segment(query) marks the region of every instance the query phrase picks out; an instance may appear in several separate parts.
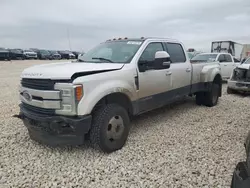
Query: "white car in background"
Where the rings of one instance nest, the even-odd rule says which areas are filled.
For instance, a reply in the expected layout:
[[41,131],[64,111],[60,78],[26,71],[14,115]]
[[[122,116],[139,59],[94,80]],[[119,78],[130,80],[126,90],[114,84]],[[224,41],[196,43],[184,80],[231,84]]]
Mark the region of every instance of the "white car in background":
[[218,61],[220,65],[221,69],[222,78],[225,79],[229,79],[233,71],[233,69],[240,65],[240,62],[229,53],[201,53],[195,56],[191,59],[191,62],[213,62]]
[[26,60],[27,59],[37,59],[38,57],[37,58],[37,53],[32,50],[26,49],[27,50],[23,50],[23,54]]

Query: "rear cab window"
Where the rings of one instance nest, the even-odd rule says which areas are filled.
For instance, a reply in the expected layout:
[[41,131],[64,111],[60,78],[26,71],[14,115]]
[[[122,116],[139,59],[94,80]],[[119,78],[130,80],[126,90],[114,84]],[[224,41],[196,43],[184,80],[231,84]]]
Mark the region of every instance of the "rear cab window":
[[186,56],[183,48],[181,44],[177,43],[173,43],[167,42],[169,43],[164,43],[166,47],[166,51],[169,53],[170,57],[171,63],[185,63],[186,61]]

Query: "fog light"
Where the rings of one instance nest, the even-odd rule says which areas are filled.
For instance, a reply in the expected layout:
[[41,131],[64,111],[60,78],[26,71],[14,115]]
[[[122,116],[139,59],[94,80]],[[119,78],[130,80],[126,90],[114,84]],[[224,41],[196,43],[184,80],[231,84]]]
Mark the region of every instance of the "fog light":
[[63,110],[68,111],[72,111],[72,106],[70,105],[61,105],[63,106]]
[[62,96],[71,96],[71,90],[69,89],[63,89],[62,92]]

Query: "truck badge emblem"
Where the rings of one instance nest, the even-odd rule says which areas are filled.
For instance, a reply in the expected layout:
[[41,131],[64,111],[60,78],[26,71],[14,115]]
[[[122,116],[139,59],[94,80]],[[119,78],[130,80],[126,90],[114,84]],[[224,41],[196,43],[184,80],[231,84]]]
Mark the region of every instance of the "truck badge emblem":
[[27,92],[29,91],[23,91],[23,96],[27,101],[31,101],[32,99],[32,95],[29,93]]

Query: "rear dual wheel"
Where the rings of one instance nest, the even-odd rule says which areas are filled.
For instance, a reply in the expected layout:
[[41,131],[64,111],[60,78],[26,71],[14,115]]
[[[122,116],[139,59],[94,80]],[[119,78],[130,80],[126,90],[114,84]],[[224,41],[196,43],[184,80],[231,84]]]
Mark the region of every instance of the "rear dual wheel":
[[217,105],[219,96],[220,94],[220,88],[219,84],[213,83],[210,91],[206,92],[200,92],[196,94],[196,104],[199,105],[204,105],[210,107]]

